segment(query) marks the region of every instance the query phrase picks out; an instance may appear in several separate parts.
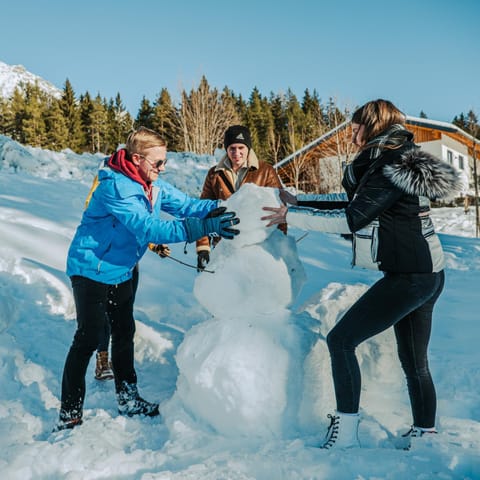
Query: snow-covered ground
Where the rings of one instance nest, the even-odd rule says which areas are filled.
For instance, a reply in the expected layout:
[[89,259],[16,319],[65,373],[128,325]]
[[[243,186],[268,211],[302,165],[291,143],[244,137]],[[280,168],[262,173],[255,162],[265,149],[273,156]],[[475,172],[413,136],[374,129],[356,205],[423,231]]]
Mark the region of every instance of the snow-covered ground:
[[[380,274],[350,267],[350,244],[338,236],[289,230],[289,239],[275,233],[240,246],[221,241],[210,264],[214,274],[198,272],[175,261],[195,265],[195,246],[172,245],[172,259],[162,259],[148,251],[140,265],[141,277],[136,306],[136,363],[141,395],[161,402],[161,419],[124,418],[117,413],[112,381],[101,383],[93,379],[93,358],[88,372],[84,424],[70,432],[50,433],[57,419],[63,364],[75,330],[74,306],[70,286],[64,271],[66,252],[83,210],[83,203],[100,157],[25,148],[0,135],[0,470],[2,479],[153,479],[170,480],[445,479],[480,479],[480,365],[477,290],[480,280],[480,241],[474,237],[474,210],[465,215],[462,209],[436,209],[433,217],[447,256],[447,283],[436,309],[429,357],[438,395],[438,434],[433,441],[408,452],[401,449],[400,435],[410,427],[411,419],[405,382],[396,357],[392,333],[387,332],[361,346],[358,352],[363,375],[360,438],[363,448],[333,453],[315,448],[327,430],[327,416],[334,408],[329,362],[324,337],[336,320]],[[196,196],[212,158],[172,155],[166,178]],[[235,207],[242,213],[242,201]]]

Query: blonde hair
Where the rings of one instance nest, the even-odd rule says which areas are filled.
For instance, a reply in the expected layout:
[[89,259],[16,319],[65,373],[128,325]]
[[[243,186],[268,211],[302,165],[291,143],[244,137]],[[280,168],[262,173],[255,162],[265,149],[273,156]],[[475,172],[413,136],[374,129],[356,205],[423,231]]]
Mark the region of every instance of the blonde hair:
[[164,138],[157,132],[148,128],[141,126],[136,130],[130,133],[127,139],[125,147],[129,156],[134,153],[144,154],[146,149],[159,146],[166,146],[166,142]]
[[350,122],[365,126],[363,137],[364,142],[369,142],[369,141],[394,124],[405,125],[406,118],[405,114],[398,109],[394,104],[387,100],[379,99],[366,103],[355,111]]

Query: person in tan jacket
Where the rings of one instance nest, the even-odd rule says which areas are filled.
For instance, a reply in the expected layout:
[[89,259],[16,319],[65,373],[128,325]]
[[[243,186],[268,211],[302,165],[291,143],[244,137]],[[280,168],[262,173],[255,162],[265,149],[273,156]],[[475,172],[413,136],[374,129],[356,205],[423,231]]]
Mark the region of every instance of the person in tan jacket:
[[[218,164],[210,169],[206,176],[200,198],[215,200],[226,200],[233,194],[245,183],[253,183],[259,186],[281,188],[281,182],[274,168],[269,164],[258,159],[252,147],[251,133],[247,127],[240,125],[233,125],[226,130],[224,136],[224,147],[226,152]],[[210,260],[210,253],[211,249],[209,237],[204,237],[196,241],[197,263],[197,271],[203,271]],[[287,229],[286,223],[278,226],[285,234]]]

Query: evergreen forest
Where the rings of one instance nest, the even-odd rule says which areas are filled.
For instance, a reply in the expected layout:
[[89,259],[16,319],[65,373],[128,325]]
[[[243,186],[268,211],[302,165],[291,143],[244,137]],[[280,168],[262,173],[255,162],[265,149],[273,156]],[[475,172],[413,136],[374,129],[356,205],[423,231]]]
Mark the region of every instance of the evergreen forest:
[[[99,94],[92,96],[88,91],[77,96],[70,81],[66,79],[60,98],[55,98],[42,91],[37,84],[25,84],[18,86],[10,99],[0,98],[0,134],[6,135],[23,144],[58,151],[68,148],[75,152],[110,153],[123,143],[131,130],[141,125],[154,129],[166,138],[169,151],[185,151],[200,154],[213,154],[216,148],[222,147],[223,133],[228,126],[236,123],[247,125],[252,132],[253,146],[260,159],[274,164],[343,122],[349,115],[349,109],[340,109],[331,97],[323,103],[317,91],[305,90],[302,98],[298,99],[289,88],[283,93],[271,93],[266,97],[257,88],[253,89],[248,99],[236,94],[227,87],[219,90],[210,86],[204,75],[195,89],[181,91],[178,102],[174,103],[171,94],[163,87],[154,101],[143,97],[135,118],[125,109],[119,92],[114,99],[107,99]],[[480,136],[477,116],[472,111],[465,114],[461,113],[453,119],[453,123],[476,137]],[[420,116],[427,117],[422,110]]]

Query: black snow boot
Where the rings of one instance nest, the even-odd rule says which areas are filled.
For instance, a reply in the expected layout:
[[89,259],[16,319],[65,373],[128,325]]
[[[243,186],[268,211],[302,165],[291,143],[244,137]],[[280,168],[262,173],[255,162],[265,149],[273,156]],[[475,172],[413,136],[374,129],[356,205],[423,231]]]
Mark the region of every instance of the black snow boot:
[[76,410],[68,411],[61,409],[59,415],[59,419],[52,431],[56,432],[69,429],[72,429],[82,424],[83,423],[82,418],[82,410]]
[[159,404],[149,402],[140,397],[138,391],[136,384],[129,384],[123,381],[121,388],[117,394],[118,408],[119,413],[130,417],[136,415],[141,415],[153,417],[159,415]]

